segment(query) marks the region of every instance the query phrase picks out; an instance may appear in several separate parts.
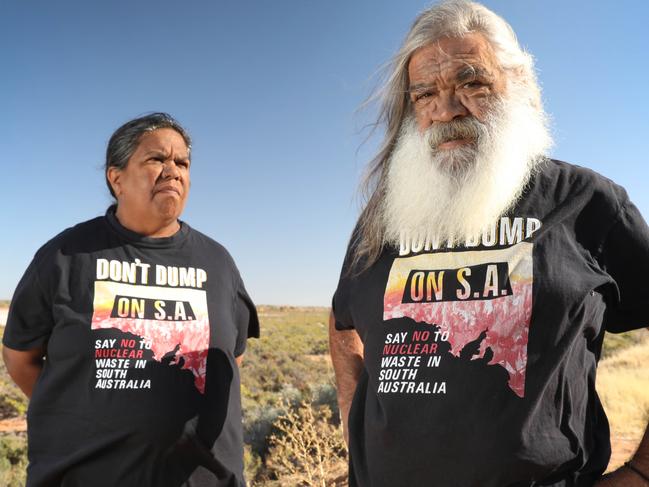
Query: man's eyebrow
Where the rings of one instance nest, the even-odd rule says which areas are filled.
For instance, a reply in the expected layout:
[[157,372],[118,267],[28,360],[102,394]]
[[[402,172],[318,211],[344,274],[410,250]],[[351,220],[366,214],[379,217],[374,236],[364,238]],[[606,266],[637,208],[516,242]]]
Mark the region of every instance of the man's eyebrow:
[[[455,75],[456,82],[464,82],[479,78],[491,79],[491,75],[488,70],[481,66],[474,66],[468,65],[458,70]],[[408,92],[414,92],[431,88],[433,88],[437,85],[434,83],[418,83],[409,85]]]
[[491,78],[490,74],[484,67],[478,66],[466,66],[459,70],[458,71],[455,76],[458,82],[462,82],[472,80],[476,78]]
[[435,86],[435,83],[418,83],[416,84],[410,85],[408,88],[408,92],[418,91],[423,89],[427,89]]

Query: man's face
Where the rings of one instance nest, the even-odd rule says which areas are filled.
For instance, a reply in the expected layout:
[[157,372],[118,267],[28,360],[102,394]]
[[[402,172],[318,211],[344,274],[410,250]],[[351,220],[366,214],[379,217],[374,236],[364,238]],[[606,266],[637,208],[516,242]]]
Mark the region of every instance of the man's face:
[[[415,51],[408,65],[409,83],[409,94],[418,128],[423,133],[435,124],[462,120],[472,117],[483,123],[489,113],[490,107],[494,100],[505,92],[505,77],[497,62],[493,49],[480,33],[471,33],[460,38],[444,37]],[[475,142],[470,135],[451,135],[445,140],[441,140],[437,146],[431,149],[441,151],[459,148]]]
[[190,161],[188,149],[182,136],[175,129],[163,128],[144,134],[140,139],[139,144],[124,169],[110,168],[108,176],[118,201],[118,211],[130,221],[135,221],[137,227],[143,224],[162,222],[177,219],[183,211],[190,185]]
[[492,50],[481,34],[474,33],[460,38],[445,38],[421,48],[414,53],[409,64],[410,92],[414,113],[406,115],[389,160],[382,214],[386,240],[397,246],[405,240],[438,239],[443,242],[461,242],[480,239],[483,232],[505,212],[515,204],[551,140],[545,124],[545,115],[542,109],[530,101],[535,97],[534,86],[520,82],[515,74],[506,78],[506,72],[499,68]]

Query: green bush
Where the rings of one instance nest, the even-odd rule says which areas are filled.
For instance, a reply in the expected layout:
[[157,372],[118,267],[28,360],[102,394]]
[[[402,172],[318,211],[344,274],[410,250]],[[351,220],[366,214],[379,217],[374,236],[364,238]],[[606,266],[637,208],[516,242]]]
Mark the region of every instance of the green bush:
[[[328,353],[328,308],[260,307],[262,339],[250,341],[242,369],[242,401],[244,412],[244,438],[246,445],[246,470],[248,481],[257,486],[312,485],[301,477],[309,478],[312,464],[324,465],[324,460],[311,451],[315,456],[308,460],[309,454],[303,453],[300,461],[293,457],[292,466],[282,463],[281,457],[288,455],[297,444],[315,431],[337,444],[337,452],[331,460],[337,466],[332,471],[338,479],[346,477],[345,452],[340,450],[343,434],[338,430],[339,420],[333,372]],[[333,477],[328,476],[324,481],[330,486]],[[306,410],[308,404],[311,412]]]
[[12,434],[10,435],[0,435],[0,485],[7,487],[24,487],[26,480],[27,454],[27,444],[26,439],[22,436]]

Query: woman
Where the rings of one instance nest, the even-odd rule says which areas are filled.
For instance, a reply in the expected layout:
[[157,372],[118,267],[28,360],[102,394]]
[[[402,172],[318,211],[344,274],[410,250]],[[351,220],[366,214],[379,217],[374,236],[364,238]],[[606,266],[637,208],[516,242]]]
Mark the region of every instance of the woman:
[[28,439],[29,449],[28,486],[243,486],[241,413],[238,369],[248,336],[258,336],[258,318],[232,258],[222,246],[179,220],[190,189],[191,141],[185,130],[168,114],[156,113],[127,122],[115,132],[108,143],[105,172],[108,187],[116,202],[105,215],[67,229],[40,248],[14,293],[3,339],[5,364],[14,381],[31,398],[28,413]]

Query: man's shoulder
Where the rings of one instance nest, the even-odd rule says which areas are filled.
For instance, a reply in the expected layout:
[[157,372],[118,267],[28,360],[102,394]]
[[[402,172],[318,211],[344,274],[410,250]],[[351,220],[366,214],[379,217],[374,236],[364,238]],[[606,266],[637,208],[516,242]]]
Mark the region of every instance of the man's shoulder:
[[554,194],[557,200],[570,201],[576,199],[588,200],[593,203],[599,203],[618,208],[628,199],[625,189],[605,176],[590,168],[554,159],[547,159],[541,166],[539,177],[539,182],[545,192]]
[[611,185],[616,185],[613,181],[592,169],[577,164],[571,163],[556,159],[547,159],[542,165],[542,173],[548,175],[553,176],[559,179],[564,179],[573,184],[588,184]]

